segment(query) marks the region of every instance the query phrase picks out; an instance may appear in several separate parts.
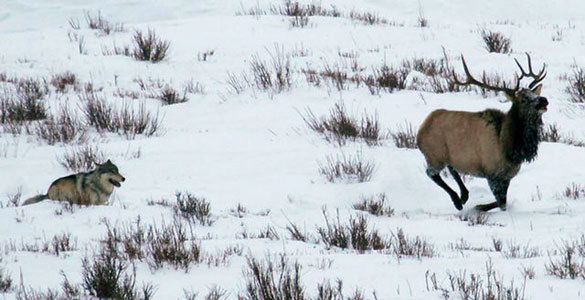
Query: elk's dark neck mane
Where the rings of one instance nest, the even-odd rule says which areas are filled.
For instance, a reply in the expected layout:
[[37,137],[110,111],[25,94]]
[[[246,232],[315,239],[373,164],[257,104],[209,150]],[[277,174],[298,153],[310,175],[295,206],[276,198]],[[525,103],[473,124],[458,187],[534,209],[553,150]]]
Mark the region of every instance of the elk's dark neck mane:
[[523,162],[529,162],[535,159],[540,141],[542,126],[542,120],[540,114],[522,114],[517,104],[513,104],[505,118],[504,127],[502,131],[504,142],[503,143],[507,157],[512,163],[519,164]]

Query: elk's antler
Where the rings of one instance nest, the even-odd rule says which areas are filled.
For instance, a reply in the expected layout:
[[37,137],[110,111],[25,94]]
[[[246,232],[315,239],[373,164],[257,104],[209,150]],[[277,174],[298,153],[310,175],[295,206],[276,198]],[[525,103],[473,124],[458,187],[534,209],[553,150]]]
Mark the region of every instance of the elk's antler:
[[533,78],[533,81],[527,86],[532,89],[546,77],[546,64],[544,64],[542,69],[538,74],[534,74],[531,63],[531,59],[530,55],[526,52],[528,63],[528,72],[525,71],[516,58],[515,61],[521,72],[520,76],[516,75],[516,85],[513,89],[508,87],[506,82],[503,82],[503,87],[494,86],[487,83],[487,76],[485,72],[483,74],[483,80],[479,81],[472,76],[467,65],[463,55],[461,55],[462,62],[465,74],[467,78],[464,82],[460,81],[457,75],[454,70],[452,72],[453,80],[455,84],[467,86],[471,85],[475,85],[488,90],[505,92],[509,95],[513,95],[520,90],[520,83],[523,78],[528,77]]
[[534,78],[532,82],[527,86],[532,89],[534,87],[546,77],[546,63],[545,65],[544,63],[542,68],[538,74],[534,74],[533,70],[532,69],[531,59],[530,55],[526,52],[527,59],[528,65],[528,73],[524,71],[524,70],[521,65],[516,58],[514,59],[522,74],[518,77],[517,75],[516,78],[517,83],[516,85],[516,89],[519,89],[520,81],[526,76],[528,76]]

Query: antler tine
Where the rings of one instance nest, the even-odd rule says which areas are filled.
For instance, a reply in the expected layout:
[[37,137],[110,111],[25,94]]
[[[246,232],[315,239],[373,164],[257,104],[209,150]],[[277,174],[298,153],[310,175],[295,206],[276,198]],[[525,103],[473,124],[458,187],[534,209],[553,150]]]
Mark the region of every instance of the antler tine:
[[532,68],[532,63],[530,55],[526,52],[527,59],[528,65],[528,72],[526,72],[516,58],[514,59],[521,72],[521,75],[516,78],[517,83],[515,88],[519,89],[520,85],[520,81],[526,76],[532,77],[533,81],[528,85],[529,88],[533,88],[535,86],[540,82],[546,77],[546,64],[543,64],[543,67],[538,74],[534,74],[534,72]]
[[473,84],[483,86],[486,84],[482,82],[481,82],[474,78],[469,69],[467,65],[463,55],[461,55],[462,62],[465,74],[467,78],[465,82],[463,83],[462,83],[457,80],[458,84],[465,85]]
[[467,66],[464,59],[463,55],[461,55],[462,63],[463,61],[464,70],[467,76],[467,78],[465,82],[461,82],[458,77],[456,72],[453,68],[452,71],[452,76],[454,80],[455,83],[459,85],[466,85],[470,84],[469,80],[470,76],[469,75]]
[[[523,77],[526,73],[523,68],[522,66],[517,59],[518,58],[514,58],[515,63],[516,63],[520,70],[522,74]],[[528,59],[529,63],[529,68],[530,66],[530,58]]]
[[544,63],[542,68],[538,74],[536,76],[535,80],[531,83],[529,84],[529,88],[532,88],[538,84],[545,78],[547,74],[546,69],[546,63]]
[[528,52],[525,52],[526,56],[527,56],[527,60],[528,64],[529,74],[533,74],[532,65],[531,58]]
[[[520,84],[522,79],[527,75],[529,75],[529,73],[526,73],[522,66],[516,58],[514,58],[515,64],[519,67],[521,74],[519,77],[516,73],[516,84],[515,91],[518,91],[520,88]],[[530,73],[532,73],[531,61],[530,57],[527,52],[526,54],[528,55],[528,65]]]
[[452,74],[455,84],[461,85],[480,84],[480,82],[475,79],[471,74],[463,56],[462,54],[461,57],[463,65],[466,78],[464,82],[460,81],[454,69],[452,70]]
[[464,85],[476,85],[482,88],[490,90],[508,92],[516,92],[506,87],[508,86],[504,82],[504,87],[500,87],[489,85],[487,82],[487,77],[484,71],[483,78],[483,82],[479,81],[473,77],[466,63],[465,59],[463,55],[461,55],[462,62],[465,74],[467,78],[464,83],[459,80],[454,70],[453,71],[453,76],[455,84]]
[[542,71],[538,74],[538,78],[537,78],[532,82],[529,84],[529,88],[531,88],[531,89],[538,84],[546,77],[547,73],[548,72],[545,72],[546,63],[543,67]]

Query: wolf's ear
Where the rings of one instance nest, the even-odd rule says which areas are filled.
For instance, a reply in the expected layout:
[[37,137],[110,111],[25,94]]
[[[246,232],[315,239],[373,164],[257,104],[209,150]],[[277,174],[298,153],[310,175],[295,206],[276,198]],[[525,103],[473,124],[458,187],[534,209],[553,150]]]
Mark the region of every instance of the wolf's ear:
[[105,164],[112,164],[111,160],[109,158]]

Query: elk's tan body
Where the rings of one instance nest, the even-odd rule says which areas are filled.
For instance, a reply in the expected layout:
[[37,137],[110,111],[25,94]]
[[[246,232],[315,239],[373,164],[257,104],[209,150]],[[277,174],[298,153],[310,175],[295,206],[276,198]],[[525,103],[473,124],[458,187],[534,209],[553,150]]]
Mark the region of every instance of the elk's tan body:
[[417,141],[419,148],[423,153],[428,165],[433,168],[440,169],[449,166],[462,173],[473,175],[479,177],[497,176],[503,178],[512,178],[519,172],[520,165],[511,163],[507,160],[505,148],[508,143],[505,139],[510,137],[507,131],[509,125],[505,114],[496,110],[489,110],[478,112],[452,111],[440,109],[431,113],[422,124],[417,135]]

